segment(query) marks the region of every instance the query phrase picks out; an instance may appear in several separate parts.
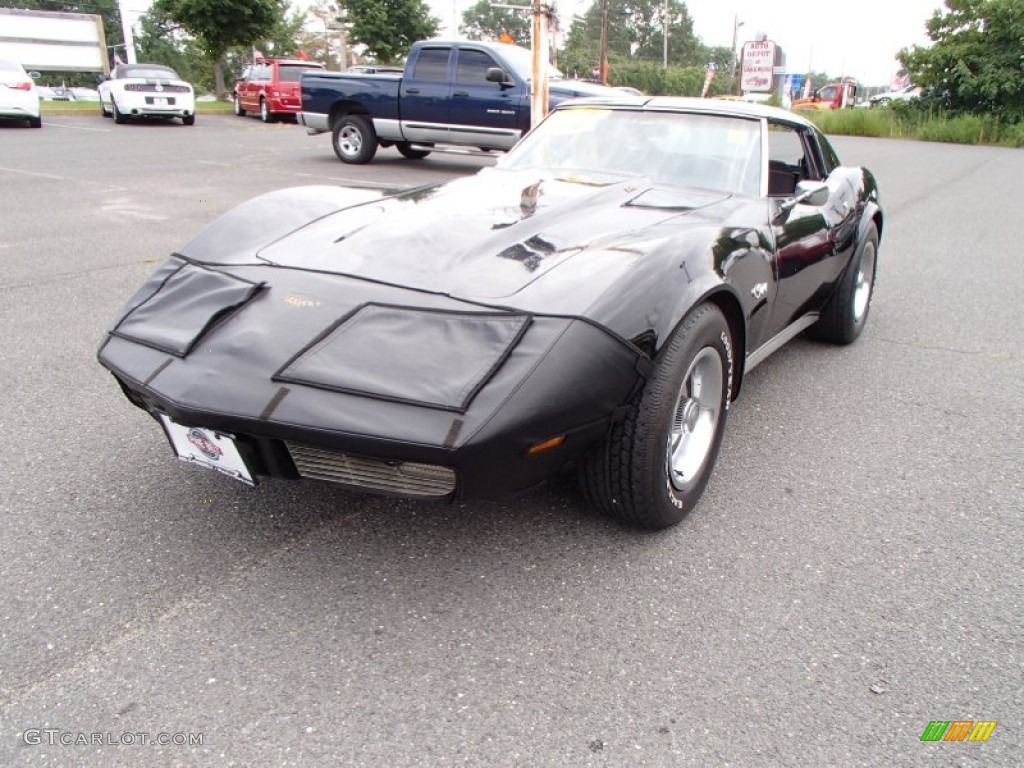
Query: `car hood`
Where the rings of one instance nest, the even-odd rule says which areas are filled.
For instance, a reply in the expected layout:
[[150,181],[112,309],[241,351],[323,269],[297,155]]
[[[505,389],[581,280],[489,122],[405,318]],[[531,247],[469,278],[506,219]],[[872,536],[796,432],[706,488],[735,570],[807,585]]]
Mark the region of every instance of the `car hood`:
[[258,250],[259,259],[278,265],[334,273],[456,297],[486,300],[507,298],[571,263],[587,271],[584,263],[592,254],[620,250],[619,261],[631,258],[639,241],[666,236],[660,225],[729,199],[726,193],[656,187],[645,177],[598,185],[584,178],[556,177],[547,172],[488,169],[478,175],[436,187],[425,188],[347,208],[321,218]]
[[625,94],[618,89],[598,83],[579,80],[562,79],[549,81],[549,94],[563,98],[598,96],[608,96],[621,97]]

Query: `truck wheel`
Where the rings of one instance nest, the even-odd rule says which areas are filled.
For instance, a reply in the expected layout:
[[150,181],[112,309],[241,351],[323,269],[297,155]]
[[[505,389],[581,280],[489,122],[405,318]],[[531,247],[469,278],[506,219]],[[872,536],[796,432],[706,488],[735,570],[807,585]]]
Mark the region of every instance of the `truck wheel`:
[[398,142],[395,146],[400,153],[407,159],[417,160],[425,158],[430,154],[430,151],[415,149],[411,146],[409,142]]
[[366,164],[375,156],[378,144],[372,123],[368,117],[364,115],[355,114],[342,117],[335,124],[332,134],[332,141],[334,150],[339,159],[343,162],[351,164]]
[[866,323],[874,287],[877,264],[878,234],[875,225],[871,224],[856,250],[852,260],[817,322],[807,330],[807,335],[815,339],[841,345],[850,344],[858,338]]
[[246,116],[246,111],[242,107],[239,97],[237,93],[235,93],[233,99],[233,104],[234,114],[237,116]]
[[735,362],[729,325],[720,309],[712,304],[701,304],[687,316],[660,352],[654,371],[620,423],[613,425],[608,437],[585,457],[579,466],[582,491],[599,511],[626,524],[651,529],[663,529],[679,523],[700,500],[717,458],[725,426]]

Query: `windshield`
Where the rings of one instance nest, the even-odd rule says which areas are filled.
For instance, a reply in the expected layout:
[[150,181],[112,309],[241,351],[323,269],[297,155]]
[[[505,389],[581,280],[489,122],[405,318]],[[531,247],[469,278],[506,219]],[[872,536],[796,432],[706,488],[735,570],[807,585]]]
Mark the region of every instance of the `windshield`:
[[176,72],[170,68],[149,66],[147,67],[126,67],[123,71],[122,77],[127,78],[156,79],[180,79]]
[[279,74],[279,80],[285,82],[299,82],[301,77],[302,72],[314,70],[324,70],[323,66],[312,64],[278,64]]
[[756,119],[677,112],[667,112],[587,107],[574,107],[555,111],[500,162],[501,167],[512,170],[544,169],[565,180],[583,183],[608,184],[630,177],[647,177],[657,184],[692,187],[757,197],[760,187],[760,123]]
[[[528,80],[532,78],[533,55],[532,50],[512,45],[501,47],[501,55],[511,67],[513,71],[523,79]],[[549,64],[548,69],[549,79],[561,79],[564,75],[556,68]]]

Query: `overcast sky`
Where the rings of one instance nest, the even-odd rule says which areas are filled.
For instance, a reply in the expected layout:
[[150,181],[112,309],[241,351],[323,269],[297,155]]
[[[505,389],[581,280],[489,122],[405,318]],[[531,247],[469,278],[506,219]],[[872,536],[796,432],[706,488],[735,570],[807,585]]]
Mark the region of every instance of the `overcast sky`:
[[[925,21],[943,4],[941,0],[685,0],[696,31],[706,45],[729,47],[732,42],[734,17],[743,23],[738,34],[739,43],[753,39],[755,33],[763,32],[784,49],[790,71],[805,73],[809,67],[833,75],[852,75],[867,85],[888,84],[898,67],[895,56],[901,47],[926,44]],[[442,35],[450,34],[454,9],[458,19],[476,0],[428,0],[433,11],[443,22]],[[560,16],[568,22],[573,14],[582,14],[591,4],[590,0],[557,0]],[[529,4],[518,0],[499,0],[511,4]]]
[[[732,42],[734,17],[742,23],[737,36],[740,44],[762,31],[785,50],[789,71],[801,73],[811,69],[833,75],[852,75],[866,85],[889,84],[898,66],[894,56],[901,47],[928,43],[924,22],[943,4],[941,0],[685,0],[697,34],[706,45],[729,47]],[[442,22],[441,36],[451,36],[453,18],[461,21],[461,13],[477,0],[426,0],[433,12]],[[560,15],[567,26],[572,15],[584,13],[592,0],[556,0]],[[149,0],[122,0],[130,18],[147,7]],[[293,6],[309,6],[311,0],[292,0]],[[506,3],[529,5],[528,0],[499,0]]]

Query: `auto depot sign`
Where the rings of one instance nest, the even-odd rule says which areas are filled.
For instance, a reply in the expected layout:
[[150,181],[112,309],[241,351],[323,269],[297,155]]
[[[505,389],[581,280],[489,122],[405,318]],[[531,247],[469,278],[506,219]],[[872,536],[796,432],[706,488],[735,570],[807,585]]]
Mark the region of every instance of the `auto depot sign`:
[[773,41],[761,40],[744,43],[742,51],[741,78],[740,88],[744,92],[770,92],[773,88],[773,72],[776,56],[776,45]]

